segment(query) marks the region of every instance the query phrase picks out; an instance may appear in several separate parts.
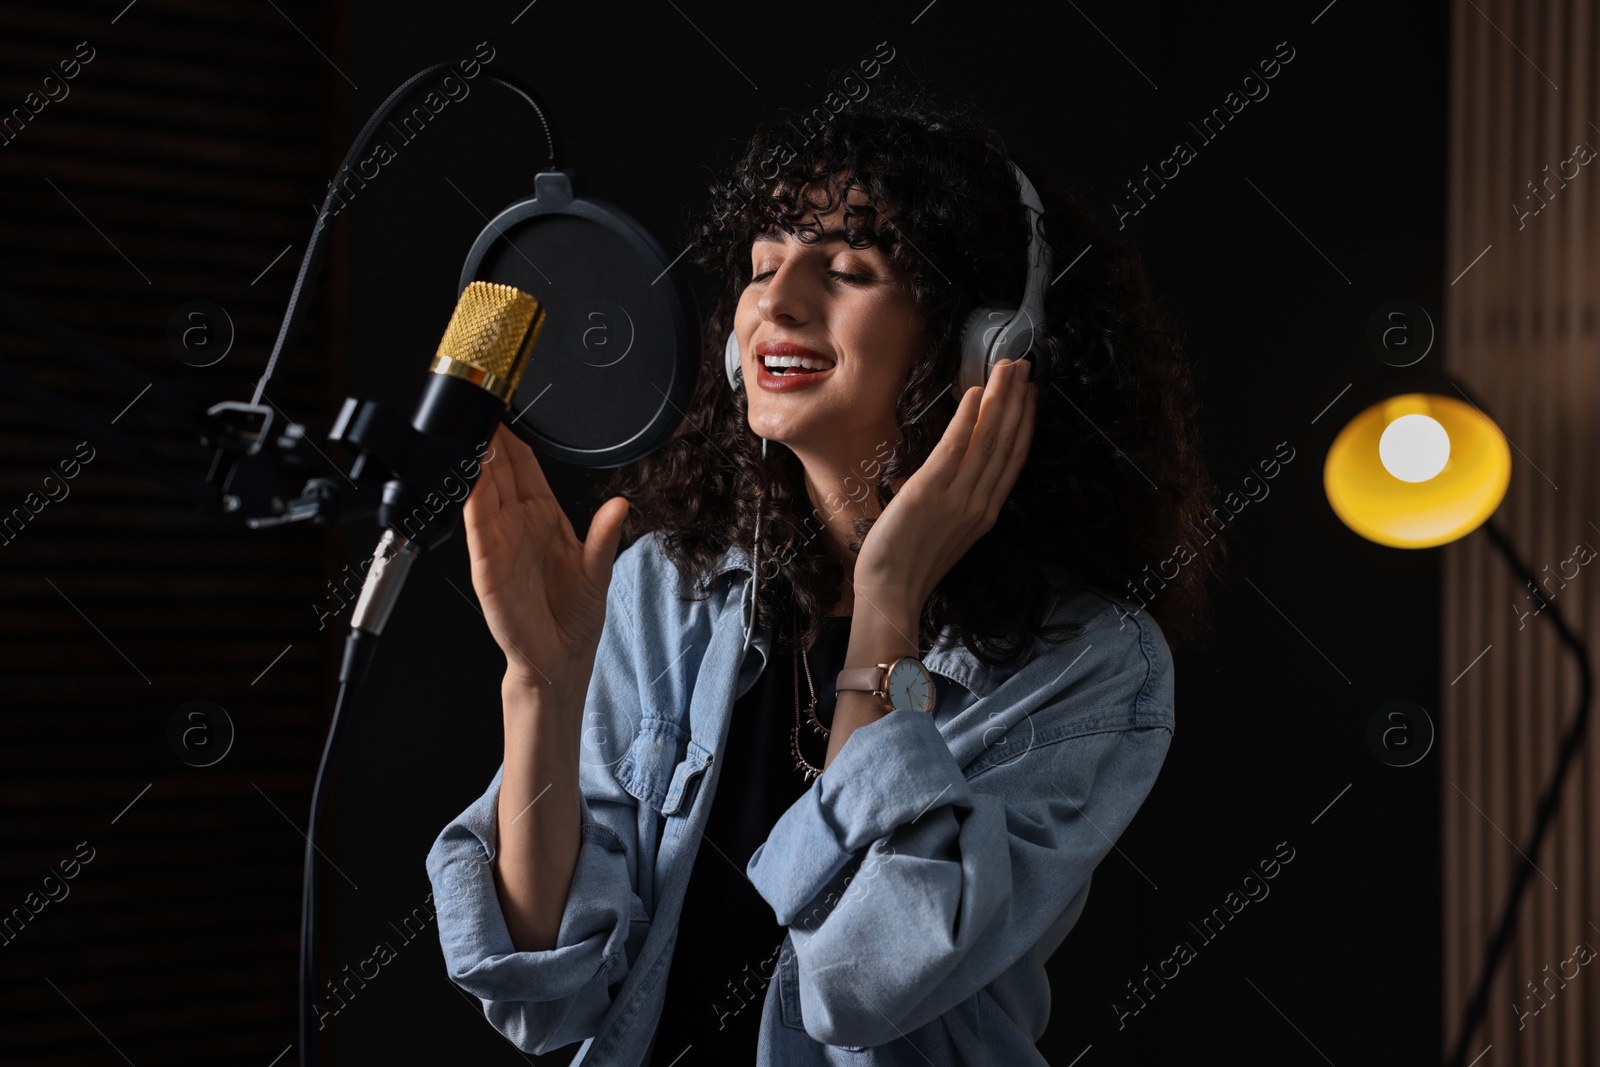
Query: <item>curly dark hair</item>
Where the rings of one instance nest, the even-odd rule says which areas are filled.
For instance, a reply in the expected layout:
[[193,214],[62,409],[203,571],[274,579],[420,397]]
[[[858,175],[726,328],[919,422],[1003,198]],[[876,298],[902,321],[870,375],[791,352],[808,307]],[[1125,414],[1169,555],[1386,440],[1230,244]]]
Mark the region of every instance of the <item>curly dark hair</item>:
[[[704,327],[702,370],[682,427],[657,453],[614,473],[597,498],[624,495],[630,502],[622,543],[658,530],[691,598],[706,595],[718,558],[731,544],[752,545],[760,509],[760,625],[783,619],[798,608],[799,633],[776,627],[778,648],[810,648],[843,586],[843,569],[818,539],[800,459],[779,444],[763,452],[747,421],[746,392],[728,389],[722,349],[751,270],[749,251],[755,235],[779,227],[803,241],[816,238],[817,220],[845,200],[845,229],[852,247],[878,246],[908,279],[933,347],[910,369],[897,400],[896,421],[903,439],[877,471],[875,489],[880,507],[927,458],[956,407],[960,328],[973,307],[989,302],[1017,303],[1024,286],[1030,225],[1001,137],[966,104],[933,87],[900,83],[849,105],[803,144],[795,127],[779,121],[760,127],[733,165],[710,183],[711,204],[693,233],[698,262],[726,282]],[[1080,199],[1060,192],[1018,158],[1040,193],[1057,280],[1046,288],[1044,328],[1034,334],[1033,351],[1049,362],[1054,381],[1041,391],[1028,458],[996,522],[939,583],[921,612],[918,647],[929,648],[946,627],[981,661],[999,667],[1028,659],[1038,639],[1057,640],[1081,633],[1081,624],[1045,627],[1055,596],[1088,585],[1132,600],[1135,576],[1171,554],[1211,512],[1216,491],[1199,454],[1187,358],[1169,317],[1150,291],[1135,250],[1095,222]],[[1224,549],[1204,541],[1148,603],[1165,635],[1195,641],[1206,629],[1207,581],[1220,570]],[[854,552],[874,520],[856,519]]]

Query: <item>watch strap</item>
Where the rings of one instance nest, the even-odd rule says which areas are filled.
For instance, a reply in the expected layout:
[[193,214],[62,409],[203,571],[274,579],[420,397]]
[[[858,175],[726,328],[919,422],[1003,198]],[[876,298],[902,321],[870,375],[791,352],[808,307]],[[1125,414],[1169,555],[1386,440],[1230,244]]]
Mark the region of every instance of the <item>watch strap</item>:
[[871,667],[849,668],[840,671],[836,680],[835,690],[856,690],[876,693],[882,691],[888,666],[880,664]]

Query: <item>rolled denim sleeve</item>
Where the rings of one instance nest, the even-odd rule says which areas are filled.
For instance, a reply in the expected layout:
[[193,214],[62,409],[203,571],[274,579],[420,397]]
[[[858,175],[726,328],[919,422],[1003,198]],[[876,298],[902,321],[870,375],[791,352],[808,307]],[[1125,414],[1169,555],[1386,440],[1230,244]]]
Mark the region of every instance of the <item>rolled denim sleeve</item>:
[[581,801],[580,847],[555,946],[545,951],[518,951],[509,935],[495,885],[493,859],[498,854],[497,807],[504,768],[503,763],[484,794],[442,829],[426,858],[448,977],[459,987],[480,999],[489,1022],[519,1049],[536,1055],[594,1036],[649,931],[650,919],[638,893],[637,805],[620,787],[608,768],[621,753],[609,751],[608,738],[632,736],[626,720],[639,718],[639,694],[627,647],[633,637],[626,592],[617,573],[608,594],[607,614],[586,699],[584,748],[579,769]]
[[781,817],[747,866],[747,874],[793,937],[803,1026],[813,1038],[827,1045],[872,1046],[894,1040],[940,1016],[986,987],[1042,939],[1082,889],[1149,794],[1171,741],[1170,712],[1139,715],[1139,690],[1149,671],[1132,680],[1124,708],[1084,710],[1070,690],[1032,713],[1051,738],[1012,762],[984,767],[968,781],[930,715],[900,709],[854,731],[814,787]]
[[789,925],[861,851],[903,824],[910,823],[934,804],[972,806],[973,792],[930,715],[901,708],[855,730],[814,785],[782,816],[748,862],[747,873],[782,925]]
[[539,1054],[594,1035],[611,1001],[610,991],[623,979],[648,927],[648,918],[629,880],[628,844],[611,828],[596,819],[585,798],[583,804],[580,848],[555,947],[545,951],[518,951],[513,945],[501,911],[490,857],[497,855],[496,813],[503,766],[486,793],[444,829],[429,852],[426,865],[433,886],[440,936],[450,979],[480,999],[490,1023],[522,1051]]

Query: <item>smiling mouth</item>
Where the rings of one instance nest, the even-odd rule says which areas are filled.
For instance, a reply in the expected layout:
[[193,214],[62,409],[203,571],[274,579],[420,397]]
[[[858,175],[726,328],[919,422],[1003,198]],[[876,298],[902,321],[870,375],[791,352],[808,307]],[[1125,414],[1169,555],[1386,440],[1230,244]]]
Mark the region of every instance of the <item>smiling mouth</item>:
[[789,356],[763,356],[762,361],[763,369],[776,376],[792,376],[824,372],[831,369],[834,365],[831,361],[807,357]]

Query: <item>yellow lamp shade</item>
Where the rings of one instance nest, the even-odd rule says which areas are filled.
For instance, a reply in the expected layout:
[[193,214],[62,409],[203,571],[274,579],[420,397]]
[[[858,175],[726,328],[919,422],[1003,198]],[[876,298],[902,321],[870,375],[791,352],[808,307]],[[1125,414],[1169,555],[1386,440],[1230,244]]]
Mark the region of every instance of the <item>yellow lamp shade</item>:
[[[1329,449],[1324,468],[1325,492],[1335,513],[1346,525],[1365,538],[1391,547],[1424,548],[1447,543],[1472,531],[1489,518],[1504,497],[1510,478],[1510,449],[1495,423],[1472,405],[1438,394],[1411,393],[1390,398],[1363,410],[1342,429]],[[1379,448],[1387,428],[1407,415],[1423,415],[1436,421],[1448,436],[1448,457],[1437,474],[1420,481],[1401,480],[1386,467]]]

